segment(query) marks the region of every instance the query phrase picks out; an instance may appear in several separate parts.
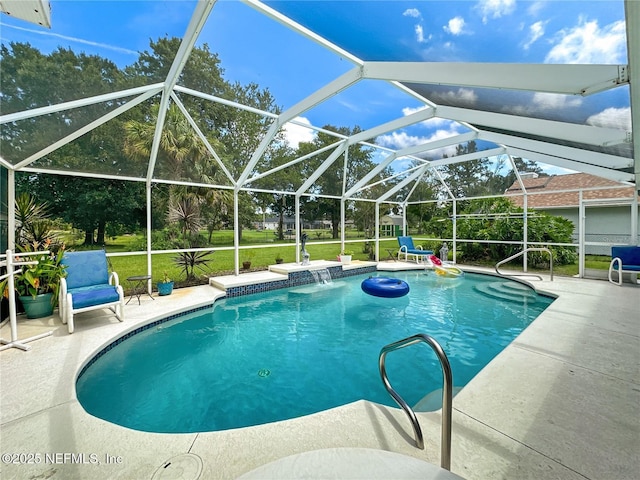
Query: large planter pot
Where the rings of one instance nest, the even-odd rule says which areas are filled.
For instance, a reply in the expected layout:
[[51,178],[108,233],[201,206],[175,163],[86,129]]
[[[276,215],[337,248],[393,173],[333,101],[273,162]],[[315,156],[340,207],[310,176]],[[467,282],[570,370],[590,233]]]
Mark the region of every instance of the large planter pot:
[[352,259],[352,255],[340,255],[340,259],[341,263],[346,264],[350,264]]
[[51,302],[53,294],[54,293],[38,294],[35,299],[31,296],[20,296],[19,298],[24,308],[27,318],[32,319],[45,317],[53,314],[53,307]]
[[174,283],[172,282],[158,282],[157,284],[158,294],[161,296],[170,295],[172,292]]

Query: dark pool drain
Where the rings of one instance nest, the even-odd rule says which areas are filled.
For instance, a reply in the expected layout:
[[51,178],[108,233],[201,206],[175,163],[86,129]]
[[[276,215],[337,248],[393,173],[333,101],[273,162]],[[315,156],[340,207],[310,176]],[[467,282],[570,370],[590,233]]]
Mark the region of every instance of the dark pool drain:
[[258,375],[261,377],[267,377],[271,374],[270,370],[266,369],[261,369],[258,371]]

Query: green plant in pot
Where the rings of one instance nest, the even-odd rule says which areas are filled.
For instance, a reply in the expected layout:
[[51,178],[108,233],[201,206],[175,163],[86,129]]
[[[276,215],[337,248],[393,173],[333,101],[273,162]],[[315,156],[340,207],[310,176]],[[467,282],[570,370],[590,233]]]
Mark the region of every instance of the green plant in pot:
[[346,249],[339,255],[339,256],[341,263],[345,264],[349,264],[350,263],[352,259],[353,251]]
[[255,251],[247,249],[243,251],[243,259],[242,266],[243,264],[243,269],[247,270],[250,269],[251,265],[251,261],[252,259],[255,255]]
[[[20,253],[36,252],[32,255],[19,257],[19,261],[37,261],[37,264],[20,266],[21,272],[14,275],[14,288],[24,308],[28,318],[39,318],[51,315],[58,302],[60,279],[65,276],[65,266],[60,264],[64,251],[61,247],[57,253],[39,253],[30,245],[19,247]],[[9,295],[7,278],[0,283],[0,290],[7,299]]]
[[280,252],[279,251],[276,255],[275,262],[276,260],[276,264],[282,264],[283,262],[284,261]]
[[166,270],[163,274],[162,280],[157,282],[158,294],[161,296],[170,295],[173,289],[174,283],[167,274]]

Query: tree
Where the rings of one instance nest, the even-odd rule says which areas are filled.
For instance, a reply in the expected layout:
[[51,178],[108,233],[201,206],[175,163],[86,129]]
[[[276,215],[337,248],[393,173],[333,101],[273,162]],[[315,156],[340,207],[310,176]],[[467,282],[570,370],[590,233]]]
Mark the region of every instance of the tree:
[[[313,211],[315,218],[308,218],[311,220],[324,217],[332,222],[332,238],[339,238],[339,230],[341,210],[339,198],[324,198],[319,195],[326,195],[341,197],[344,193],[343,188],[343,179],[347,189],[375,166],[371,159],[372,150],[361,145],[351,145],[349,149],[346,167],[346,179],[343,156],[335,161],[318,179],[308,192],[319,196],[312,198],[316,203],[316,210],[308,209],[309,213]],[[301,143],[298,148],[298,157],[316,151],[337,141],[336,137],[320,131],[313,141]],[[313,158],[302,166],[302,178],[309,178],[331,154],[333,150],[329,150]],[[357,126],[352,129],[345,127],[338,127],[327,125],[322,128],[347,136],[358,134],[362,130]]]

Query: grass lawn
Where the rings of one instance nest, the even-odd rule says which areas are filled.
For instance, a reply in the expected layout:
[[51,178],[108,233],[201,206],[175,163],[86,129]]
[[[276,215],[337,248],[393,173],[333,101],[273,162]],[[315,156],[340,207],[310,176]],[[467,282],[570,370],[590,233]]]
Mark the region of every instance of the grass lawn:
[[[155,289],[156,282],[162,278],[165,271],[176,284],[176,287],[206,283],[208,276],[216,275],[233,274],[234,270],[233,231],[226,231],[213,232],[211,243],[215,251],[206,257],[207,262],[202,269],[196,269],[197,280],[186,282],[186,273],[175,261],[176,253],[152,254],[152,281]],[[282,257],[285,263],[294,262],[296,254],[295,236],[286,236],[284,241],[277,240],[273,231],[244,230],[239,257],[241,263],[246,260],[251,261],[250,271],[266,270],[268,266],[276,263],[276,257]],[[312,259],[334,260],[340,252],[340,243],[330,238],[330,231],[310,231],[306,248]],[[125,278],[147,273],[147,259],[146,254],[109,257],[113,270],[117,272],[126,291],[130,286]],[[130,252],[132,244],[140,245],[140,239],[134,235],[124,235],[109,239],[105,247],[108,253],[113,254]],[[347,249],[353,250],[353,260],[368,260],[368,254],[363,252],[365,241],[356,241],[363,235],[355,230],[347,232]],[[607,256],[587,256],[585,268],[607,270],[611,259]],[[397,251],[397,242],[395,238],[380,239],[379,259],[384,260],[390,255],[387,249],[392,249],[394,256]],[[554,265],[554,274],[565,276],[573,276],[578,274],[578,264],[570,265]],[[495,262],[474,264],[493,268]],[[511,267],[507,264],[504,268],[518,270],[517,261]],[[84,249],[82,246],[71,246],[76,250]],[[465,264],[464,258],[460,258],[459,263]],[[537,270],[528,268],[532,272]]]

